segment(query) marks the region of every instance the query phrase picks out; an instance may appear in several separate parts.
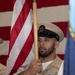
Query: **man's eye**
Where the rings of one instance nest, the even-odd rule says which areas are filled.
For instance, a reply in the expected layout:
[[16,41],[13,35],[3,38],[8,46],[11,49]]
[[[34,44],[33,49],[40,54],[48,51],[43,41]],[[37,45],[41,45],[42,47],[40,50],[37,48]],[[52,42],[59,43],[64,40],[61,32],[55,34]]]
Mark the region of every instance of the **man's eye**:
[[40,41],[40,39],[37,40]]
[[45,39],[45,41],[49,41],[49,39]]

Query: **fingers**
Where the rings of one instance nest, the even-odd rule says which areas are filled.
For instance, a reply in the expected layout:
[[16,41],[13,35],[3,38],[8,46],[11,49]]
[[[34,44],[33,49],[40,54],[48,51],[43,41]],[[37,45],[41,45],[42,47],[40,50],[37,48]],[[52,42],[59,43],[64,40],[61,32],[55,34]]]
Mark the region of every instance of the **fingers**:
[[42,71],[42,64],[40,60],[41,59],[36,59],[32,61],[29,68],[31,72],[35,74],[38,73]]

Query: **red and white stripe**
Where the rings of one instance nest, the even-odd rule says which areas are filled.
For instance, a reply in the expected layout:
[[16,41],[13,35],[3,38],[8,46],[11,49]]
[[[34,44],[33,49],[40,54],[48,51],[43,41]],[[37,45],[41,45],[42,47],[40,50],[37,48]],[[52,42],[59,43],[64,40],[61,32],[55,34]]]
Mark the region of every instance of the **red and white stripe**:
[[[7,69],[6,74],[9,75],[13,75],[13,73],[15,73],[19,68],[21,66],[24,64],[23,68],[24,67],[25,67],[30,64],[30,63],[34,56],[32,55],[34,55],[32,50],[33,42],[34,42],[33,38],[33,34],[32,19],[31,21],[32,15],[31,17],[32,13],[30,12],[32,12],[30,8],[28,2],[27,4],[27,0],[18,0],[20,1],[16,0],[15,2],[13,16],[12,25],[11,30],[10,45],[10,50],[9,57],[7,61]],[[21,72],[21,69],[20,70]]]
[[[29,27],[31,28],[27,30],[24,30],[24,26],[27,29],[26,23],[31,23],[27,21],[31,21],[27,18],[29,17],[29,13],[26,18],[25,20],[24,18],[22,24],[21,22],[22,26],[20,27],[20,25],[19,25],[16,27],[17,22],[18,23],[20,24],[20,22],[22,19],[18,19],[21,18],[22,18],[22,12],[25,1],[26,0],[19,0],[15,0],[15,2],[14,6],[20,8],[17,10],[13,11],[13,7],[12,9],[13,5],[12,0],[8,0],[8,4],[4,1],[6,0],[1,0],[0,3],[0,7],[1,5],[0,10],[0,39],[1,37],[4,41],[4,43],[0,45],[0,55],[6,55],[8,54],[9,46],[10,32],[11,20],[12,22],[11,34],[13,34],[13,29],[16,28],[18,28],[18,26],[20,30],[18,31],[16,32],[18,32],[17,35],[14,40],[16,41],[12,43],[11,42],[10,48],[11,52],[10,56],[10,60],[11,58],[13,59],[9,61],[14,63],[13,64],[11,63],[8,65],[12,65],[8,72],[12,70],[13,67],[15,62],[14,62],[17,58],[19,53],[20,53],[20,51],[18,51],[18,53],[16,52],[15,52],[16,56],[13,53],[13,51],[15,51],[14,49],[16,48],[16,51],[19,50],[14,46],[19,46],[19,49],[21,49],[21,51],[24,46],[26,41],[27,41],[28,35],[28,34],[32,31],[30,29],[33,27]],[[61,0],[63,1],[59,0],[58,1],[56,0],[37,0],[37,4],[38,10],[37,9],[38,15],[38,20],[39,24],[41,22],[51,22],[59,26],[63,31],[65,35],[65,38],[64,39],[60,44],[59,48],[57,50],[57,54],[59,54],[63,56],[64,52],[65,52],[66,40],[66,36],[68,21],[69,8],[68,5],[68,0]],[[21,63],[22,67],[17,70],[23,70],[24,66],[22,66],[26,63],[26,60],[24,64],[24,60],[22,64]],[[13,17],[13,22],[12,19],[12,10],[14,14],[14,12],[16,12]],[[19,42],[20,42],[20,47],[19,45],[15,45]],[[28,57],[26,56],[29,60],[27,61],[28,63],[30,59],[29,59],[29,55]],[[28,30],[30,30],[30,32],[28,33],[27,34]],[[30,3],[31,0],[27,0]],[[24,35],[20,33],[25,33],[25,35]],[[14,55],[14,57],[11,57],[11,55]],[[22,39],[24,38],[25,38],[24,41]],[[30,57],[34,57],[33,55]],[[19,2],[21,3],[20,5]],[[32,21],[31,24],[32,26]],[[16,35],[15,33],[14,36]],[[32,53],[34,52],[29,52]],[[17,61],[16,63],[18,64]],[[23,1],[21,2],[19,1]],[[19,38],[23,38],[21,39]],[[19,6],[16,6],[17,5]],[[27,51],[28,53],[28,50]]]

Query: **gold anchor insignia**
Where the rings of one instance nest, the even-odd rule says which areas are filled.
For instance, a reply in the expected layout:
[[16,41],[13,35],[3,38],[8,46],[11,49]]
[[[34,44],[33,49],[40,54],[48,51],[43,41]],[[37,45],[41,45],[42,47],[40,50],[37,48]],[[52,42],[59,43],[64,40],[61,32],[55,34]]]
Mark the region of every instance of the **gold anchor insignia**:
[[44,26],[40,26],[39,31],[42,32],[44,31],[45,27]]

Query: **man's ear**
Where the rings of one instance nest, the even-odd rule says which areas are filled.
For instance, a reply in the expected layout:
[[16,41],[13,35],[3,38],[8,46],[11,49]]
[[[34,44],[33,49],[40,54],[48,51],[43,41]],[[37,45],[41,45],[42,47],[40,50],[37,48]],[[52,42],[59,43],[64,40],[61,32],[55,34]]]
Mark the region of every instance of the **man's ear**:
[[56,41],[55,44],[55,48],[57,48],[58,47],[60,42],[58,41]]

